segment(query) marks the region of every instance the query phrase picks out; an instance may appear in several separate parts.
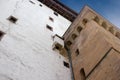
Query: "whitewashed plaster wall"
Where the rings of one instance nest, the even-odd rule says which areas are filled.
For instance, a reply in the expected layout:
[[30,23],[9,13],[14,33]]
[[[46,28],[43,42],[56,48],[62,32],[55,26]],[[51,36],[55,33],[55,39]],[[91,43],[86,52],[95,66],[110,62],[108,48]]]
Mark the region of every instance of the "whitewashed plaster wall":
[[[1,40],[0,43],[0,80],[71,80],[70,69],[65,67],[63,64],[63,61],[67,61],[68,63],[68,60],[61,55],[59,53],[52,50],[52,45],[54,41],[53,42],[52,36],[56,33],[61,36],[62,36],[71,23],[71,22],[61,16],[62,15],[57,16],[53,14],[55,12],[36,0],[34,0],[32,1],[36,4],[33,4],[27,0],[0,0],[0,31],[6,32],[5,33],[5,34]],[[16,23],[13,23],[8,20],[8,17],[12,15],[18,19]],[[46,24],[47,24],[53,27],[53,32],[46,28]],[[49,16],[50,16],[54,19],[54,23],[49,20]],[[39,4],[41,4],[44,6],[39,6]]]

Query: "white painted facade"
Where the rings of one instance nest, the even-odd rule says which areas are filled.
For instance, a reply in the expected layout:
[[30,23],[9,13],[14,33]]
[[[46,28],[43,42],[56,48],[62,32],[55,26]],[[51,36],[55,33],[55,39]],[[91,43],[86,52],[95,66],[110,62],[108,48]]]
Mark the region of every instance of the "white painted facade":
[[[52,10],[36,0],[33,0],[34,3],[32,3],[28,0],[0,0],[0,31],[6,32],[5,33],[5,34],[1,40],[0,43],[0,80],[71,80],[70,69],[71,68],[67,68],[63,65],[63,61],[67,61],[68,62],[69,61],[57,52],[51,49],[54,42],[52,36],[55,34],[62,36],[71,23],[71,22],[66,19],[60,15],[58,16],[54,15],[54,11]],[[8,20],[8,16],[9,17],[13,16],[18,19],[16,23],[13,23]],[[53,27],[53,32],[46,28],[47,24]],[[54,22],[50,21],[48,17],[52,17],[54,20]],[[38,5],[42,4],[42,7]]]

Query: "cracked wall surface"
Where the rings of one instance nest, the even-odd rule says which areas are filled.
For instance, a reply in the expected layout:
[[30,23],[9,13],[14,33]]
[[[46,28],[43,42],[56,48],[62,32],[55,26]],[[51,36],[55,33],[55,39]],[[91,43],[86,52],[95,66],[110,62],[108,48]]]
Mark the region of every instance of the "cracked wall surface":
[[[36,0],[32,0],[35,4],[32,3],[28,0],[0,0],[0,30],[4,32],[5,32],[5,34],[1,40],[0,43],[0,80],[71,80],[70,69],[65,67],[63,64],[63,60],[64,61],[68,62],[68,60],[57,52],[52,50],[53,38],[52,36],[55,34],[62,36],[71,23],[71,22],[61,16],[62,15],[57,16],[53,15],[54,11],[52,10]],[[16,23],[13,23],[8,20],[8,16],[13,16],[18,19]],[[53,27],[53,32],[46,28],[46,24],[47,24]],[[49,20],[49,16],[50,16],[54,19],[54,23]],[[42,7],[38,5],[42,4]],[[64,24],[61,23],[66,23]]]

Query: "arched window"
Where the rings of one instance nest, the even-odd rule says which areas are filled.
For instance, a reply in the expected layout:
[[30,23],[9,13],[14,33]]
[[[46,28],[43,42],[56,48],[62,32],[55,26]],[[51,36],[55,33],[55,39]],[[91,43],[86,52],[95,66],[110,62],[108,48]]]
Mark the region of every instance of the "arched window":
[[0,31],[0,41],[2,39],[5,34],[3,31]]
[[80,70],[80,74],[81,80],[86,80],[84,69],[83,68]]

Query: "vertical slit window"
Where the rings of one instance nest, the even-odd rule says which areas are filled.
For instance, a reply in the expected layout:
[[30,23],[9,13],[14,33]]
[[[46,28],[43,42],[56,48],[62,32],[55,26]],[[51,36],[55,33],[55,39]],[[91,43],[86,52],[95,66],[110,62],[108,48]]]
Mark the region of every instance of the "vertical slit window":
[[80,74],[81,80],[86,80],[84,69],[83,68],[80,70]]
[[51,26],[47,25],[46,24],[46,28],[50,30],[51,31],[53,31],[53,28]]
[[78,49],[75,51],[76,56],[78,56],[80,53]]

